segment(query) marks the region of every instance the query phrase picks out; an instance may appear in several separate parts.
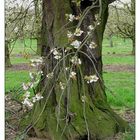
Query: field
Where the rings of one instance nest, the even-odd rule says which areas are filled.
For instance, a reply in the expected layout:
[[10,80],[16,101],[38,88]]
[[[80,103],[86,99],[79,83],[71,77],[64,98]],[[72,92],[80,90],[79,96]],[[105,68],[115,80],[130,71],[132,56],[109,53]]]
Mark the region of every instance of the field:
[[[133,55],[131,55],[131,49],[132,44],[131,40],[124,40],[120,38],[114,37],[113,39],[114,47],[109,47],[109,41],[106,39],[104,39],[103,44],[103,65],[104,63],[103,71],[103,75],[106,89],[106,93],[108,98],[108,101],[113,108],[122,116],[128,121],[129,121],[132,128],[131,132],[129,132],[125,133],[122,140],[132,140],[132,130],[134,133],[134,119],[135,97],[135,71],[134,67],[135,63],[135,59]],[[16,91],[20,88],[22,83],[28,81],[29,79],[29,74],[30,68],[29,63],[31,58],[35,57],[36,53],[35,54],[36,48],[36,41],[34,40],[30,44],[30,40],[27,39],[25,43],[26,43],[26,47],[24,47],[23,42],[19,41],[15,44],[13,49],[11,53],[11,62],[13,66],[11,68],[7,68],[5,72],[5,89],[6,95],[7,93]]]

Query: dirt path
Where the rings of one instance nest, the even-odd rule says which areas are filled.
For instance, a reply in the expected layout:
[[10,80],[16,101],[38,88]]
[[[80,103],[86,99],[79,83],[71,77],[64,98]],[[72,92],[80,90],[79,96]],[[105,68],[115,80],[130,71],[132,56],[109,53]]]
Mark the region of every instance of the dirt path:
[[[135,69],[134,65],[120,65],[116,64],[118,65],[114,64],[107,64],[109,65],[104,65],[103,67],[103,71],[108,72],[134,72],[135,70]],[[29,65],[31,64],[28,63],[22,63],[20,64],[15,64],[11,66],[13,67],[7,68],[5,69],[11,71],[15,71],[28,70],[26,71],[34,69]]]
[[8,68],[6,68],[6,71],[15,71],[28,70],[26,71],[33,69],[30,65],[29,63],[22,63],[18,64],[13,64],[12,67]]
[[135,69],[134,65],[121,65],[111,64],[107,64],[109,65],[104,65],[103,67],[103,71],[104,71],[107,72],[105,71],[110,72],[134,72],[135,70]]

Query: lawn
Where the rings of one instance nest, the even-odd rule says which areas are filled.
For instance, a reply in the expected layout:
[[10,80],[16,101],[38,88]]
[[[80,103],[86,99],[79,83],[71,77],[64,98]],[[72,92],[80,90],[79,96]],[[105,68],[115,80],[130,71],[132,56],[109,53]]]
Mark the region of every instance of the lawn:
[[[106,92],[108,97],[108,101],[112,106],[116,107],[120,107],[125,106],[125,107],[134,108],[134,93],[135,93],[134,89],[135,85],[134,72],[127,72],[123,71],[113,72],[105,71],[103,74],[104,79],[106,87],[107,87]],[[116,37],[114,39],[113,37],[114,47],[110,48],[109,45],[109,40],[105,39],[104,38],[103,45],[103,63],[104,65],[109,64],[111,67],[112,63],[114,65],[122,65],[120,66],[127,65],[134,65],[134,56],[131,55],[131,47],[132,43],[131,40],[126,40],[124,43],[124,40]],[[26,39],[26,47],[24,47],[23,42],[24,41],[17,41],[11,54],[11,62],[13,65],[18,64],[29,63],[30,59],[35,55],[36,46],[36,42],[34,39],[32,42],[32,50],[31,47],[31,43],[29,39]],[[25,70],[20,71],[18,70],[6,70],[5,75],[5,88],[6,92],[14,89],[20,87],[22,83],[28,81],[29,79],[29,71]],[[25,57],[25,54],[24,56],[25,50],[29,57]]]

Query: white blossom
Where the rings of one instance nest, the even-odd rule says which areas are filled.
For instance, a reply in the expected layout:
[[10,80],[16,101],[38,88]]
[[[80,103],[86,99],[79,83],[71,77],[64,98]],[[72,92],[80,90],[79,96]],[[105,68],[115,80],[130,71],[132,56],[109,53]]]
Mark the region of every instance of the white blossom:
[[52,79],[54,74],[53,72],[50,73],[46,75],[48,76],[45,76],[49,79]]
[[61,82],[59,83],[61,90],[64,90],[65,88],[65,84]]
[[86,33],[89,35],[92,33],[89,31]]
[[53,54],[55,59],[60,59],[61,57],[61,53],[58,52],[56,48],[52,49],[51,51]]
[[34,104],[37,100],[36,97],[32,97],[32,101]]
[[94,29],[93,25],[89,25],[88,28],[90,31]]
[[97,82],[99,78],[95,75],[91,75],[89,76],[85,76],[85,80],[86,80],[88,84],[93,82]]
[[61,58],[61,55],[55,55],[54,58],[57,59],[57,60]]
[[67,33],[67,37],[70,38],[73,36],[72,32],[68,31]]
[[37,101],[41,100],[42,98],[43,100],[43,96],[39,93],[35,95]]
[[75,15],[69,14],[68,17],[69,17],[69,21],[72,22],[75,20]]
[[43,75],[43,71],[38,71],[37,75],[38,74],[39,75]]
[[35,79],[35,74],[31,72],[29,72],[29,75],[31,79]]
[[32,108],[33,107],[33,103],[31,102],[29,98],[25,98],[23,102],[21,103],[27,106],[28,107]]
[[35,67],[43,64],[43,58],[41,57],[33,59],[29,60],[31,61],[31,66]]
[[70,74],[70,78],[75,79],[76,78],[76,74],[73,70]]
[[83,32],[80,28],[76,28],[74,35],[77,36],[81,36],[81,35]]
[[98,20],[97,25],[100,25],[100,22]]
[[35,102],[40,100],[43,99],[43,96],[39,93],[37,94],[33,97],[32,98],[32,102],[35,103]]
[[83,103],[87,101],[88,100],[86,96],[85,95],[81,97],[81,99]]
[[25,90],[25,91],[29,89],[29,85],[24,83],[22,83],[23,90]]
[[27,91],[29,88],[33,88],[34,87],[34,83],[32,82],[27,82],[29,83],[24,84],[26,83],[22,83],[22,86],[23,90]]
[[76,40],[71,43],[71,44],[74,48],[78,49],[80,47],[81,43],[81,41]]
[[68,71],[69,69],[69,67],[65,67],[65,70]]
[[82,63],[80,59],[80,58],[77,57],[77,56],[75,56],[73,57],[72,58],[70,61],[74,64],[77,65],[80,65]]
[[32,63],[31,64],[32,67],[36,67],[36,64]]
[[89,45],[89,48],[92,49],[96,48],[97,44],[96,46],[95,42],[92,41]]
[[56,48],[52,48],[54,49],[51,49],[51,53],[53,53],[53,55],[58,55],[59,53]]
[[17,33],[19,29],[17,28],[19,27],[15,27],[14,32]]

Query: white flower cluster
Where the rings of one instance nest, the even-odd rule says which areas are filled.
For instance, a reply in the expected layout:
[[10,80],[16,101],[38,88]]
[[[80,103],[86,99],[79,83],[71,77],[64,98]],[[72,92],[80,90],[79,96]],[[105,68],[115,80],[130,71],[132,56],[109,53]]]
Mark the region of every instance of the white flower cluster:
[[26,91],[30,88],[34,88],[32,87],[34,86],[32,82],[27,82],[29,83],[22,83],[23,90]]
[[89,36],[91,33],[94,29],[93,25],[89,25],[88,28],[89,31],[87,33]]
[[74,33],[75,36],[81,36],[82,35],[84,31],[83,32],[80,28],[76,28],[76,29]]
[[75,79],[76,79],[76,74],[73,70],[70,74],[70,78]]
[[81,65],[82,61],[81,63],[80,57],[79,59],[77,56],[75,56],[71,58],[73,59],[69,60],[73,63],[71,64],[77,65]]
[[40,100],[43,99],[43,95],[42,97],[40,93],[39,93],[35,95],[36,96],[32,98],[32,102],[35,103],[35,102]]
[[81,43],[81,41],[76,40],[72,42],[71,45],[72,46],[76,49],[78,49],[80,47]]
[[68,21],[73,22],[75,20],[79,20],[79,18],[81,17],[70,14],[66,14],[66,17],[70,20]]
[[[75,32],[73,33],[69,31],[68,30],[67,35],[68,39],[70,39],[74,37],[75,36],[79,37],[80,36],[82,35],[84,31],[83,32],[80,28],[76,28]],[[73,41],[72,41],[70,45],[74,47],[76,49],[78,49],[80,47],[81,43],[81,41],[75,40]]]
[[31,61],[31,66],[35,67],[38,66],[42,65],[43,63],[43,58],[41,57],[33,59],[29,60]]
[[65,89],[65,83],[60,82],[59,84],[62,91],[63,90]]
[[23,102],[21,103],[24,105],[30,108],[32,108],[34,104],[32,103],[36,103],[35,102],[40,100],[43,99],[43,96],[40,95],[40,93],[36,94],[34,97],[30,98],[30,94],[32,94],[28,91],[24,94],[24,98],[25,97]]
[[89,45],[90,50],[91,49],[95,49],[97,47],[96,43],[92,41]]
[[15,27],[14,30],[15,34],[16,33],[19,31],[18,27]]
[[94,29],[93,25],[89,25],[88,28],[90,31],[94,30]]
[[23,102],[21,103],[24,105],[30,108],[34,107],[33,106],[33,104],[29,98],[25,98]]
[[87,82],[89,84],[93,82],[97,82],[99,78],[95,75],[91,75],[89,76],[85,76],[84,78]]
[[68,39],[69,38],[72,38],[73,36],[72,32],[68,31],[67,34]]
[[[36,94],[35,96],[31,97],[30,89],[31,91],[31,89],[37,87],[35,86],[39,83],[40,79],[40,76],[43,75],[43,71],[42,71],[38,69],[37,70],[36,72],[29,72],[30,80],[30,82],[24,83],[22,83],[22,87],[24,91],[24,96],[23,94],[24,100],[22,103],[26,106],[30,108],[34,107],[33,106],[34,101],[35,103],[35,99],[37,101],[43,98],[40,94]],[[38,66],[42,65],[43,63],[43,58],[41,57],[40,58],[32,59],[31,61],[31,65],[34,67],[40,68]]]
[[59,52],[58,51],[56,48],[53,48],[51,51],[51,53],[53,53],[55,59],[57,59],[57,60],[61,58],[62,54]]

